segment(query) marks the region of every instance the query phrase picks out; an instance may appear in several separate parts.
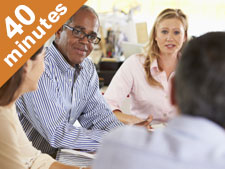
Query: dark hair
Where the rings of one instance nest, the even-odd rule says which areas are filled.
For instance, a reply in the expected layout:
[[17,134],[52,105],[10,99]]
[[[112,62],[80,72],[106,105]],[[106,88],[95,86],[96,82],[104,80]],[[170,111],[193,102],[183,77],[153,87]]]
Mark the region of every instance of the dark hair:
[[[0,86],[0,106],[4,106],[7,105],[13,101],[13,98],[16,91],[20,86],[22,82],[23,66],[6,82],[1,88]],[[32,54],[31,60],[35,60],[37,55],[42,52],[43,48],[43,46],[37,50],[33,56]]]
[[225,32],[211,32],[190,41],[186,47],[178,65],[175,77],[175,97],[179,108],[183,114],[204,117],[215,122],[216,123],[225,128],[225,62]]
[[80,11],[85,10],[87,10],[91,12],[96,15],[97,18],[99,23],[100,23],[98,15],[94,9],[89,6],[85,5],[82,5],[71,17],[67,20],[65,24],[68,24],[72,22],[73,21],[73,17]]

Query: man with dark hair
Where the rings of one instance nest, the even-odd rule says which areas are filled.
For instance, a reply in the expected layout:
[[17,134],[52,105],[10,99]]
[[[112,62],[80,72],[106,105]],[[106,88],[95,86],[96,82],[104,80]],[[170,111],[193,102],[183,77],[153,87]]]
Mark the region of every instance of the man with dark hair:
[[181,60],[177,70],[175,81],[175,100],[179,108],[183,114],[194,116],[207,118],[209,120],[225,128],[225,79],[223,78],[225,74],[225,32],[216,32],[212,33],[209,33],[192,41],[189,45]]
[[122,169],[126,168],[133,169],[224,169],[225,165],[224,161],[225,157],[225,78],[225,32],[212,32],[191,40],[185,49],[183,54],[179,62],[175,76],[172,85],[171,100],[172,104],[176,106],[180,114],[169,122],[167,126],[163,129],[159,129],[151,133],[143,129],[135,127],[128,127],[117,129],[108,135],[103,142],[103,146],[99,149],[96,160],[92,169]]
[[[37,91],[25,94],[17,102],[17,110],[20,120],[27,135],[35,147],[48,154],[55,154],[57,148],[61,148],[76,149],[88,151],[95,151],[101,141],[103,135],[113,128],[124,125],[118,121],[106,103],[99,89],[99,82],[97,73],[93,63],[87,57],[93,49],[94,45],[99,43],[101,39],[99,38],[97,33],[99,29],[99,20],[95,11],[88,6],[84,5],[56,32],[54,41],[47,50],[45,58],[45,70],[39,82],[39,88]],[[75,127],[74,124],[77,119],[83,127]]]

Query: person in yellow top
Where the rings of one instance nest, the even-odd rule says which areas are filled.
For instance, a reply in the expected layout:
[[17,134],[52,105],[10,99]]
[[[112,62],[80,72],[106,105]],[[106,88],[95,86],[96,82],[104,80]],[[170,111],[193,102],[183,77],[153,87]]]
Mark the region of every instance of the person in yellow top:
[[44,61],[43,63],[44,51],[42,46],[9,80],[0,88],[0,168],[3,169],[79,169],[79,167],[72,166],[68,166],[55,161],[53,158],[48,155],[43,153],[32,146],[32,143],[28,139],[21,125],[18,117],[16,111],[14,103],[18,97],[24,93],[36,90],[38,81],[44,69]]

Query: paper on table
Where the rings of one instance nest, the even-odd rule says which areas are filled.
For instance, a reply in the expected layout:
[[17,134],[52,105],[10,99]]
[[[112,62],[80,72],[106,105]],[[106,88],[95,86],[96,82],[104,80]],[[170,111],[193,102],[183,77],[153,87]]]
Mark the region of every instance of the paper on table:
[[86,152],[76,151],[78,150],[65,149],[61,149],[62,152],[70,153],[76,155],[78,155],[86,157],[93,159],[95,158],[95,154],[91,154]]
[[167,125],[164,123],[160,123],[158,124],[153,124],[151,125],[152,129],[150,129],[150,131],[154,131],[161,128],[163,128]]

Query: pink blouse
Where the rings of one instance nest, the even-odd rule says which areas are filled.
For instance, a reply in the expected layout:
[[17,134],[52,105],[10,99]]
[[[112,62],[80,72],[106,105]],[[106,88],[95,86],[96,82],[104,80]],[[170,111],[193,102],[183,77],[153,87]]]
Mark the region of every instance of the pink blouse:
[[113,110],[120,109],[123,102],[129,94],[131,98],[131,103],[130,107],[131,111],[131,114],[143,119],[147,118],[148,115],[153,115],[154,120],[167,120],[175,115],[175,109],[170,103],[170,85],[171,77],[174,76],[174,71],[170,76],[168,80],[167,79],[166,72],[161,72],[158,67],[157,60],[153,61],[150,70],[153,76],[156,80],[162,84],[163,89],[159,87],[155,86],[151,86],[147,81],[146,74],[143,65],[146,58],[142,55],[132,55],[124,62],[116,73],[111,82],[104,95],[106,100]]

